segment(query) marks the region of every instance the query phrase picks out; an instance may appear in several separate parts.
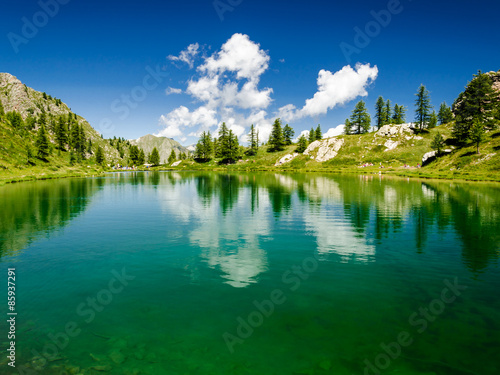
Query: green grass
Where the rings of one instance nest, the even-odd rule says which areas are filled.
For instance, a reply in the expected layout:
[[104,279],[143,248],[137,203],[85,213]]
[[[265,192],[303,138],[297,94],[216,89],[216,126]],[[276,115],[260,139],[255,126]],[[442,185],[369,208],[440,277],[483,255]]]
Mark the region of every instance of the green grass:
[[[452,124],[448,124],[417,134],[421,139],[406,139],[405,134],[391,139],[400,142],[396,149],[387,151],[383,145],[390,138],[376,137],[371,133],[360,135],[341,136],[344,140],[344,144],[336,157],[324,163],[317,162],[305,155],[300,155],[290,162],[278,167],[273,166],[284,155],[295,152],[296,145],[286,147],[284,151],[269,154],[265,146],[260,148],[258,154],[253,157],[243,157],[241,162],[231,165],[220,165],[214,160],[202,164],[191,161],[184,161],[177,167],[160,166],[153,169],[160,170],[213,170],[236,171],[278,171],[301,172],[323,172],[391,175],[405,177],[432,179],[456,179],[474,181],[500,181],[500,131],[491,132],[480,147],[480,155],[476,154],[475,145],[469,145],[463,148],[456,148],[449,154],[445,154],[424,167],[418,168],[424,154],[432,150],[431,143],[436,133],[440,132],[447,141],[447,148],[455,147],[452,137]],[[373,167],[360,168],[364,163],[374,163]],[[488,155],[487,160],[481,160]],[[411,168],[404,168],[405,164]],[[381,164],[385,168],[379,168]]]
[[[169,170],[244,171],[307,172],[325,172],[357,174],[378,174],[430,179],[454,179],[474,181],[500,181],[500,131],[490,132],[480,147],[480,154],[476,154],[476,149],[474,145],[454,149],[450,154],[443,155],[424,167],[416,168],[425,153],[433,150],[430,145],[435,134],[439,131],[447,141],[447,148],[453,147],[451,136],[451,123],[419,134],[423,138],[419,140],[414,139],[408,140],[403,135],[392,139],[401,142],[396,149],[389,151],[383,145],[389,138],[377,137],[372,133],[360,135],[341,136],[344,140],[344,144],[335,158],[323,163],[316,162],[310,156],[300,155],[290,162],[276,168],[275,163],[284,156],[295,151],[296,145],[287,146],[282,152],[268,153],[266,146],[260,147],[257,156],[244,156],[236,164],[222,165],[215,160],[204,163],[198,163],[192,160],[184,160],[177,168],[164,165],[152,168],[149,170]],[[34,141],[34,134],[25,135],[13,134],[7,125],[0,123],[0,185],[9,182],[78,176],[89,176],[103,173],[104,169],[88,161],[72,167],[69,163],[69,153],[54,151],[47,162],[36,160],[35,165],[26,165],[26,145],[27,139]],[[373,167],[360,168],[365,163],[374,163]],[[405,163],[412,168],[404,168]]]
[[15,182],[57,178],[90,176],[99,174],[103,172],[103,168],[99,166],[94,165],[92,160],[72,166],[69,161],[69,153],[52,150],[51,155],[46,161],[34,158],[30,164],[27,163],[27,145],[31,144],[32,149],[36,137],[35,132],[13,130],[11,126],[0,121],[0,185]]

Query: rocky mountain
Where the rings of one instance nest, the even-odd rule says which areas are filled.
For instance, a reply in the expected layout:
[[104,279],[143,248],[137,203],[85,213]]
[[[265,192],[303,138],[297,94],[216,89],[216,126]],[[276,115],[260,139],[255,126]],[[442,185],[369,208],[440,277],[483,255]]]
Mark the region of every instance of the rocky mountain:
[[158,150],[160,155],[160,160],[162,164],[168,159],[173,149],[178,157],[181,152],[187,155],[190,152],[189,149],[181,145],[176,141],[170,138],[164,137],[159,137],[149,134],[139,138],[135,140],[130,140],[131,145],[136,145],[144,150],[145,154],[148,155],[153,149],[155,146]]
[[[43,112],[50,121],[54,121],[58,116],[71,114],[75,116],[67,104],[58,99],[46,94],[35,90],[29,87],[14,76],[8,73],[0,73],[0,100],[5,112],[17,111],[25,121],[28,117],[38,118]],[[121,159],[118,151],[105,140],[101,136],[83,117],[76,115],[76,119],[79,125],[81,125],[84,131],[86,140],[90,139],[92,143],[95,147],[100,146],[103,150],[107,160],[111,162],[120,161]],[[56,143],[53,136],[49,131],[49,136],[52,143]],[[4,155],[0,155],[1,160]]]

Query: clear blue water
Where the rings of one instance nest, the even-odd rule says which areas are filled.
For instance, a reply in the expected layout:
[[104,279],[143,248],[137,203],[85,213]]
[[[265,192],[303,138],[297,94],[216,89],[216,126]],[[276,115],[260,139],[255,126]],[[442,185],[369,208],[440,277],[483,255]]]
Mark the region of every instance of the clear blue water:
[[[109,174],[105,177],[16,184],[0,188],[0,273],[7,296],[7,268],[16,268],[16,369],[7,366],[8,358],[0,358],[0,373],[83,374],[443,374],[498,374],[500,342],[500,221],[500,189],[498,185],[310,174],[148,173]],[[2,333],[2,351],[7,350],[7,336]],[[0,305],[4,318],[7,311],[6,297]],[[1,319],[1,333],[8,330],[6,319]]]

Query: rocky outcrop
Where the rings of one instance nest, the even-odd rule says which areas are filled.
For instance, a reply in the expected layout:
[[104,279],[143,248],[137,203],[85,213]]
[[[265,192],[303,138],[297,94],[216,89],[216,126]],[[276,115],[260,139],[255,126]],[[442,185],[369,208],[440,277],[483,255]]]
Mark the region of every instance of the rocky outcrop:
[[391,137],[405,134],[406,133],[413,135],[414,133],[411,127],[409,126],[412,124],[406,124],[394,125],[388,124],[390,125],[385,125],[380,128],[375,134],[375,136],[384,137]]
[[310,144],[304,152],[305,155],[309,155],[317,161],[320,162],[328,161],[336,156],[344,143],[344,139],[332,138],[327,139],[314,141],[314,142]]
[[292,154],[288,154],[284,156],[275,163],[275,166],[279,166],[289,162],[293,160],[293,159],[299,155],[298,153],[294,153]]
[[[437,151],[431,151],[426,153],[425,153],[422,158],[422,166],[423,166],[427,164],[436,159],[437,155]],[[453,151],[450,149],[447,149],[443,150],[443,153],[450,153]]]
[[399,142],[390,140],[387,140],[384,145],[386,147],[386,151],[385,149],[384,152],[392,150],[396,148],[399,144]]

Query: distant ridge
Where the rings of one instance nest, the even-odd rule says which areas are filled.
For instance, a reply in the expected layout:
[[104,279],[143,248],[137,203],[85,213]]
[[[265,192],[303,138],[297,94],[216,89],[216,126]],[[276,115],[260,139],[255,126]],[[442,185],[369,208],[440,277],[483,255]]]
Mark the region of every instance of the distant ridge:
[[161,163],[165,162],[169,157],[173,149],[178,157],[181,152],[186,154],[190,153],[189,149],[181,145],[176,141],[170,138],[164,137],[160,137],[150,134],[146,134],[148,135],[142,136],[135,140],[130,140],[131,144],[143,149],[147,156],[153,149],[155,146],[158,150],[160,155],[160,159]]

